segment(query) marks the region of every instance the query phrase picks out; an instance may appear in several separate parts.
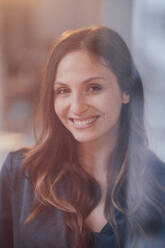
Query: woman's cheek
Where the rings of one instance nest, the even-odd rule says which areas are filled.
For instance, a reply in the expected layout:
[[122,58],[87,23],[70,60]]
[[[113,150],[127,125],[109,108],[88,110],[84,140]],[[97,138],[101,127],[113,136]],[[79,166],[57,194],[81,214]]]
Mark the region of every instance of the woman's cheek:
[[57,116],[62,117],[65,113],[66,115],[67,109],[68,103],[67,103],[66,99],[65,99],[59,98],[61,99],[56,99],[54,103],[54,109],[57,115]]

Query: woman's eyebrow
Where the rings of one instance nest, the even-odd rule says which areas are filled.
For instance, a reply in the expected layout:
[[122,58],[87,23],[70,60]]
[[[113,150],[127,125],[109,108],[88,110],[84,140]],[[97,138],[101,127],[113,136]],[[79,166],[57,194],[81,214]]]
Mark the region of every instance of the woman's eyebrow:
[[54,86],[58,85],[67,86],[67,84],[65,83],[59,82],[61,81],[56,81],[54,84]]
[[[106,78],[100,76],[96,76],[94,77],[90,77],[86,79],[81,81],[81,83],[87,84],[85,83],[87,83],[94,80],[106,80]],[[69,84],[65,83],[59,81],[55,81],[54,86],[57,85],[67,86]]]

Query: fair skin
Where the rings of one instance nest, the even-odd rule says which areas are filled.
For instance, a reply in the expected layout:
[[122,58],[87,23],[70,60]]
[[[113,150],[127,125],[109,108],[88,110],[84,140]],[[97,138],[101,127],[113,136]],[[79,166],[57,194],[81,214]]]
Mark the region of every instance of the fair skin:
[[54,86],[55,96],[54,107],[57,115],[64,126],[71,132],[73,136],[78,142],[80,161],[84,167],[100,184],[102,192],[102,199],[98,205],[87,218],[87,222],[94,231],[100,231],[107,221],[104,216],[104,206],[106,191],[106,166],[111,153],[116,143],[119,125],[119,120],[122,104],[125,104],[129,102],[129,95],[121,91],[117,82],[117,79],[113,72],[101,61],[93,57],[86,51],[81,50],[77,50],[69,53],[63,57],[58,66]]

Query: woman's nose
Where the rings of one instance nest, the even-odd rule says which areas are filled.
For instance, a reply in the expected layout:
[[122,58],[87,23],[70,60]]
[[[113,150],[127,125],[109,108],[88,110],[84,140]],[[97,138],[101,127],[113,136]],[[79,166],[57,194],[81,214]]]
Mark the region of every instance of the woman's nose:
[[77,94],[79,95],[74,95],[71,100],[70,107],[71,112],[75,115],[79,115],[85,112],[86,112],[86,111],[88,108],[87,102],[86,101],[85,96],[81,95]]

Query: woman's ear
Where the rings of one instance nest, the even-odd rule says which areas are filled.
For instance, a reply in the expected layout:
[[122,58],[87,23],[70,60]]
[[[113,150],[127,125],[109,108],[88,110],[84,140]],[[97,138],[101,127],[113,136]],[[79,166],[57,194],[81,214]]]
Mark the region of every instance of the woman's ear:
[[130,95],[128,93],[124,92],[122,94],[122,101],[125,105],[126,104],[130,102]]

